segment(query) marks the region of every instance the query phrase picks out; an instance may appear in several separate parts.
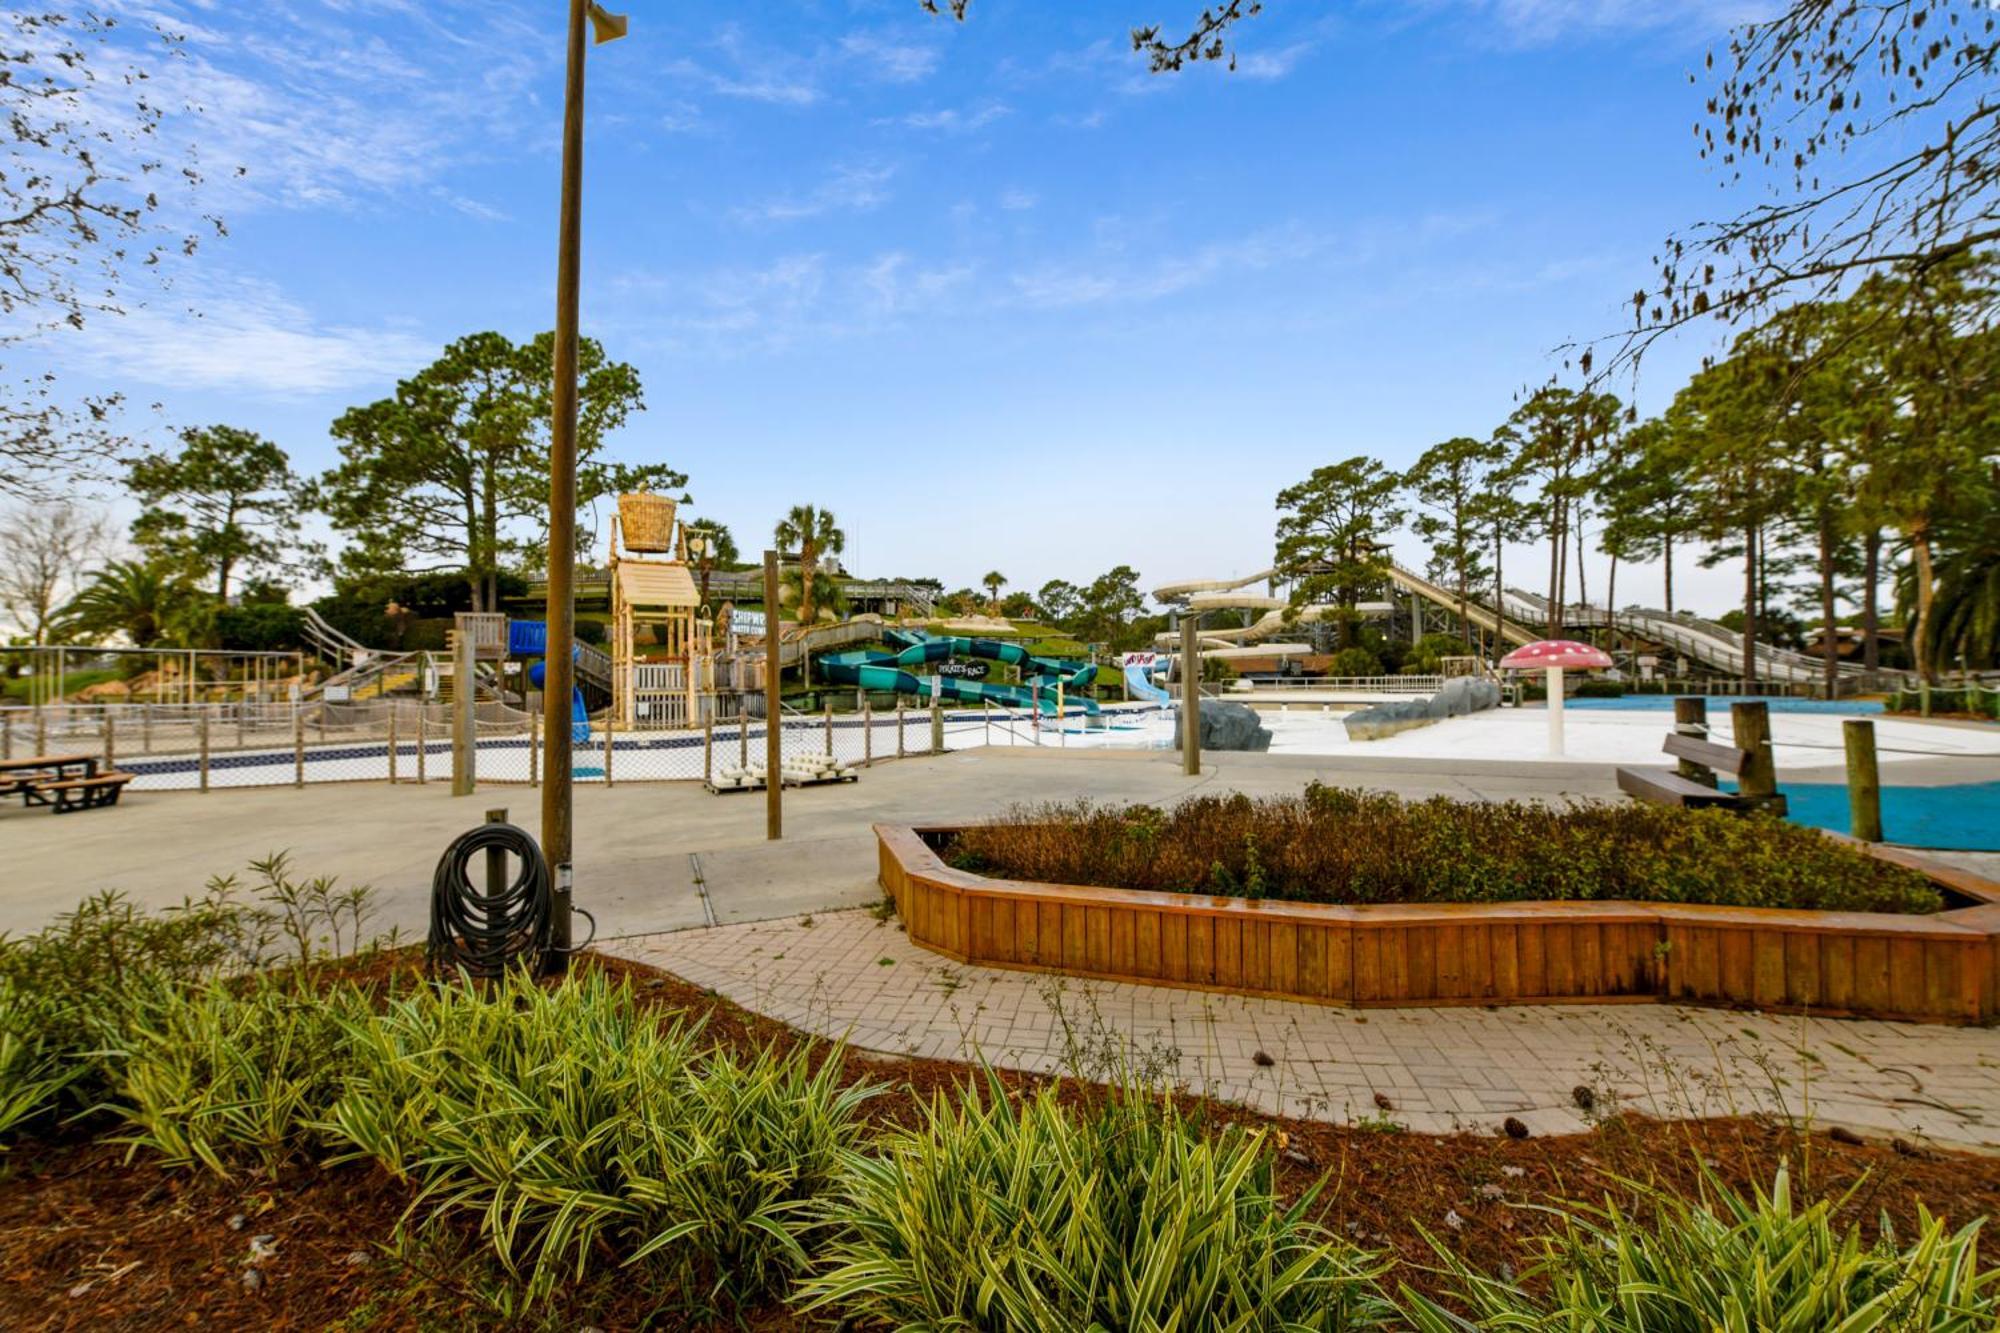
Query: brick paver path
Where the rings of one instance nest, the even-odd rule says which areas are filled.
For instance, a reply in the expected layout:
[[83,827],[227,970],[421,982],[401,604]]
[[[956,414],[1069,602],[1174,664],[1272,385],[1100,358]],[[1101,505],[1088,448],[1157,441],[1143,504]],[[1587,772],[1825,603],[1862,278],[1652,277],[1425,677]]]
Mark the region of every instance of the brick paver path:
[[1812,1018],[1645,1004],[1358,1010],[958,965],[912,945],[893,921],[852,912],[618,939],[601,949],[659,967],[798,1028],[874,1051],[1109,1079],[1127,1072],[1269,1111],[1336,1122],[1383,1116],[1418,1131],[1493,1130],[1512,1115],[1538,1133],[1572,1132],[1614,1107],[1663,1116],[1708,1116],[1762,1111],[1811,1116],[1822,1123],[1958,1146],[2000,1149],[2000,1034],[1991,1030]]

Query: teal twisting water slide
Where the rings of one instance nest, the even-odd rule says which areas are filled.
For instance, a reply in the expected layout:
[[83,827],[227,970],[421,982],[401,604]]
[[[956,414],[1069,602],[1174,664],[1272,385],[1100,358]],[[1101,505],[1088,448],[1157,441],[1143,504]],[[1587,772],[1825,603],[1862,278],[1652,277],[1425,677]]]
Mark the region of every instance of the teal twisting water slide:
[[[1091,685],[1097,668],[1087,663],[1035,657],[1018,643],[990,639],[932,635],[916,631],[886,630],[883,639],[894,651],[855,650],[825,655],[815,660],[821,677],[827,683],[853,685],[867,691],[972,702],[990,702],[1004,707],[1055,715],[1058,684],[1070,691]],[[967,659],[989,661],[1018,667],[1025,683],[1018,685],[1000,684],[939,672],[919,674],[909,669]],[[1094,700],[1079,697],[1072,700],[1092,716],[1102,711]]]

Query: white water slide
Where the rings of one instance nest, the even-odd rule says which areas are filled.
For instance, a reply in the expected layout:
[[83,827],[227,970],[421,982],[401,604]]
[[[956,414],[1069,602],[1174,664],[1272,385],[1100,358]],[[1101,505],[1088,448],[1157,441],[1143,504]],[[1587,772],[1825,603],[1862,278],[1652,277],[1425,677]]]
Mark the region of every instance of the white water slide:
[[[1285,599],[1240,591],[1275,578],[1275,569],[1234,580],[1188,581],[1155,588],[1154,600],[1188,611],[1225,610],[1262,610],[1266,613],[1248,627],[1201,630],[1201,641],[1251,655],[1242,645],[1257,644],[1255,655],[1302,654],[1311,650],[1307,645],[1263,642],[1288,625],[1320,619],[1333,612],[1334,607],[1305,607],[1288,623]],[[1744,675],[1741,636],[1719,624],[1686,614],[1636,608],[1611,613],[1596,607],[1568,607],[1562,616],[1565,626],[1612,626],[1692,659],[1713,670],[1740,677]],[[1470,599],[1462,610],[1472,623],[1516,646],[1543,638],[1548,617],[1546,599],[1511,588],[1505,591],[1503,617],[1479,599]],[[1822,658],[1759,644],[1756,655],[1759,678],[1808,684],[1825,678]],[[1392,585],[1458,614],[1461,608],[1456,594],[1395,563],[1386,571]],[[1389,609],[1386,603],[1363,603],[1357,610],[1379,614]],[[1838,667],[1843,675],[1861,674],[1865,668],[1844,662]],[[1158,636],[1162,647],[1178,642],[1176,634]]]

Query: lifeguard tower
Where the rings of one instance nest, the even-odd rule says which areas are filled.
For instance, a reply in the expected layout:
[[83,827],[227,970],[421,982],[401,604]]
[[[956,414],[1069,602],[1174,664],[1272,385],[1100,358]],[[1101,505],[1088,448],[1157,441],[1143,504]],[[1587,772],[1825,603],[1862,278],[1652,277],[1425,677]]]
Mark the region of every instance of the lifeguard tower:
[[685,525],[676,520],[676,502],[664,496],[642,492],[621,495],[610,535],[612,704],[615,721],[626,727],[680,727],[700,725],[710,644],[697,618],[701,598],[687,560]]

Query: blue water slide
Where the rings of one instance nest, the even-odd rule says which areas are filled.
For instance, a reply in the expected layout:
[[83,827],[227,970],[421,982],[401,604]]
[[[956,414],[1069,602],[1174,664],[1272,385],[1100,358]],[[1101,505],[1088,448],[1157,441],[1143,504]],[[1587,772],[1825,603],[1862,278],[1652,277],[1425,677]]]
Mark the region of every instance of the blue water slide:
[[[547,637],[546,621],[509,620],[509,655],[517,657],[544,657],[529,668],[529,681],[536,689],[544,686]],[[592,732],[588,710],[581,687],[572,686],[572,735],[574,744],[584,744],[592,738]],[[580,649],[573,646],[573,658],[580,656]]]
[[1124,668],[1124,679],[1127,690],[1133,698],[1155,703],[1169,703],[1172,699],[1170,692],[1154,683],[1151,677],[1153,668],[1129,663]]

